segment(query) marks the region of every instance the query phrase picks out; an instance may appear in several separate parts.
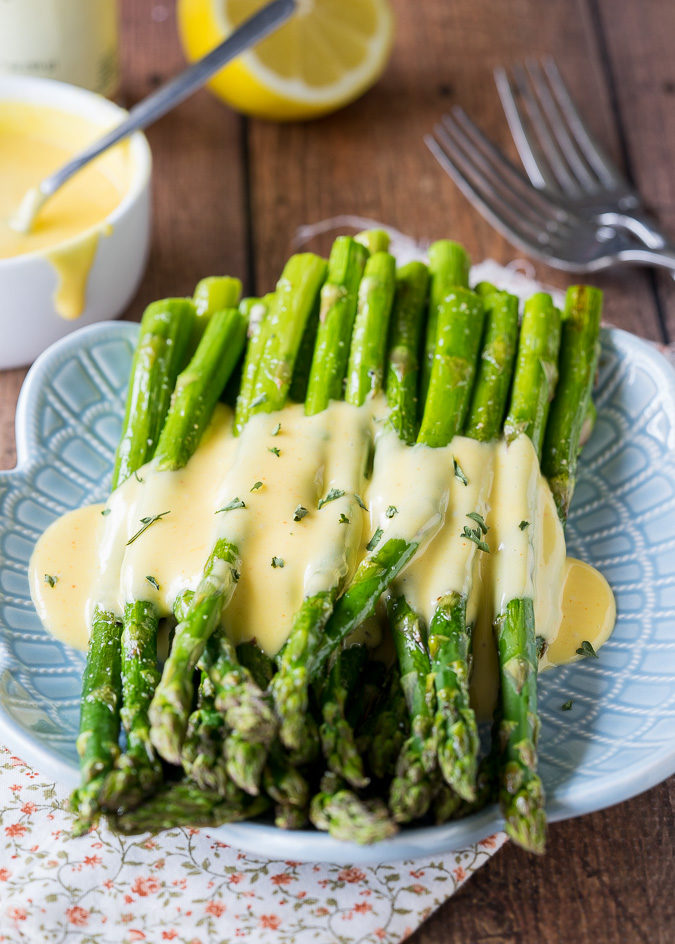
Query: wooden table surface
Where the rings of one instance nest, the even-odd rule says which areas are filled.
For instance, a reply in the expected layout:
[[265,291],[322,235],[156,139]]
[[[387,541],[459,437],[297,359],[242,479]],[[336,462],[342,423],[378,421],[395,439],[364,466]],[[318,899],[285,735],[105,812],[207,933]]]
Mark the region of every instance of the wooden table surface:
[[[675,237],[675,61],[671,55],[675,31],[675,3],[664,0],[394,0],[399,24],[391,65],[376,89],[342,112],[310,124],[279,126],[241,118],[202,92],[148,132],[154,158],[154,239],[148,270],[127,315],[137,320],[146,302],[162,296],[190,294],[200,276],[224,271],[241,276],[249,293],[262,294],[273,286],[299,226],[345,212],[374,217],[423,240],[449,236],[463,242],[475,261],[489,256],[505,263],[518,255],[469,205],[428,154],[420,139],[442,112],[459,102],[503,148],[513,149],[491,76],[491,68],[533,55],[552,52],[593,130]],[[671,944],[675,939],[675,779],[615,808],[551,827],[546,856],[530,857],[509,844],[410,939],[412,944],[633,944]],[[181,67],[183,61],[176,37],[172,2],[122,2],[123,104],[132,104]],[[668,276],[637,269],[598,276],[594,281],[605,290],[607,320],[653,340],[675,339],[675,285]],[[14,464],[13,413],[24,371],[0,372],[0,466]],[[550,284],[565,286],[570,278],[538,264],[535,274]]]

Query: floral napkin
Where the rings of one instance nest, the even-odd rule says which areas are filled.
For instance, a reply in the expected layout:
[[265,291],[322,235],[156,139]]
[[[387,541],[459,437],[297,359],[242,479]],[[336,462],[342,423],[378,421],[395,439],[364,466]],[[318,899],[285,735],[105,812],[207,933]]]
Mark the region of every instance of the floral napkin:
[[156,836],[118,837],[103,826],[76,840],[68,836],[73,820],[67,809],[67,792],[44,778],[5,748],[0,748],[0,941],[15,944],[49,944],[76,941],[82,944],[124,944],[141,941],[183,944],[229,944],[241,939],[261,944],[391,944],[403,940],[500,848],[506,837],[501,833],[448,856],[369,867],[310,864],[253,857],[222,843],[210,830],[174,829]]

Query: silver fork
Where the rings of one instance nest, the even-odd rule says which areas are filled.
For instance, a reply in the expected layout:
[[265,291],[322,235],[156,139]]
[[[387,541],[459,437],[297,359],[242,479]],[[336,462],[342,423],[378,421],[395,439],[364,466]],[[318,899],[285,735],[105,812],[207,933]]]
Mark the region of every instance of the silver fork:
[[519,248],[560,269],[577,272],[594,272],[620,263],[649,264],[675,271],[675,251],[669,247],[653,248],[637,243],[633,235],[592,219],[570,203],[544,189],[537,189],[480,130],[460,107],[456,107],[435,126],[433,135],[426,135],[424,139],[429,149],[464,194],[507,239]]
[[606,225],[622,227],[630,231],[644,244],[652,248],[664,248],[670,242],[646,211],[639,195],[621,173],[586,126],[552,57],[546,56],[539,62],[532,58],[512,66],[510,72],[501,66],[494,71],[495,82],[513,138],[527,174],[535,187],[545,189],[584,216]]

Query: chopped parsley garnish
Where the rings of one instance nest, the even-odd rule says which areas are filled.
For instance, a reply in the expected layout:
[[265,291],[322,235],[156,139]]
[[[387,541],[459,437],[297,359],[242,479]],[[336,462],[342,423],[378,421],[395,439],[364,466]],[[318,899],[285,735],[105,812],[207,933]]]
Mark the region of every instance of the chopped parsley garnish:
[[348,524],[350,523],[350,519],[343,513],[341,513],[339,519],[339,523],[344,524]]
[[298,505],[295,510],[293,516],[293,520],[297,522],[301,520],[309,513],[307,508],[301,505]]
[[538,660],[541,660],[545,652],[548,647],[548,643],[546,639],[540,635],[536,635],[536,646],[537,656]]
[[285,564],[285,560],[279,557],[275,556],[272,559],[271,566],[274,568],[283,568]]
[[580,647],[576,649],[576,654],[586,657],[599,658],[594,648],[590,642],[586,640],[582,641],[582,642]]
[[472,529],[465,525],[462,533],[461,533],[460,537],[467,539],[475,543],[479,550],[489,553],[490,549],[487,543],[481,539],[481,532],[478,528]]
[[139,520],[142,526],[126,543],[128,547],[149,528],[153,524],[157,521],[162,519],[165,516],[171,512],[167,511],[157,515],[144,517]]
[[144,479],[140,477],[137,471],[135,469],[134,474],[134,476],[137,482],[141,483],[141,485],[144,481]]
[[145,579],[158,591],[160,590],[160,586],[155,577],[148,575]]
[[337,488],[331,488],[325,497],[319,500],[317,508],[320,509],[325,505],[345,495],[345,491]]
[[245,508],[246,506],[244,502],[239,497],[235,497],[225,506],[219,509],[215,513],[217,514],[222,512],[226,512],[240,508]]
[[111,509],[109,508],[105,508],[99,513],[103,516],[106,516],[110,514],[111,513]]
[[561,705],[560,710],[563,711],[567,711],[571,710],[573,705],[573,700],[569,700],[567,701]]
[[368,513],[368,509],[363,500],[358,494],[354,493],[354,497],[357,502],[362,509]]
[[467,513],[467,516],[478,524],[479,528],[483,535],[487,534],[489,528],[486,524],[482,516],[477,512]]
[[366,545],[366,549],[369,551],[373,550],[379,542],[381,538],[383,533],[383,529],[377,528],[370,540]]
[[259,490],[263,485],[263,481],[257,481],[252,487],[250,490],[252,492]]
[[523,531],[528,527],[529,527],[530,522],[525,520],[522,520],[519,525],[519,530]]
[[233,573],[233,578],[235,582],[238,582],[240,578],[240,573],[238,570],[234,569],[232,573]]
[[271,447],[267,449],[269,450],[268,451],[278,457],[281,455],[281,450],[277,447]]
[[251,402],[250,407],[251,409],[261,405],[267,400],[267,395],[264,393],[262,393]]
[[279,421],[273,429],[271,433],[272,436],[277,436],[279,433],[281,429],[281,424]]
[[385,514],[387,518],[392,519],[398,512],[397,506],[390,505],[386,510]]
[[45,584],[46,583],[53,588],[59,580],[59,577],[44,573],[44,579]]
[[460,481],[464,486],[468,486],[469,482],[468,478],[463,471],[457,460],[453,457],[454,474]]

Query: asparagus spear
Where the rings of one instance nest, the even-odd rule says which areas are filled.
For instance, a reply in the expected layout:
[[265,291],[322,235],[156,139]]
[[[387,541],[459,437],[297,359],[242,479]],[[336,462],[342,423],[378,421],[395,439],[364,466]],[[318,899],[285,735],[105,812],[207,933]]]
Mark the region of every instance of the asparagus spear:
[[365,247],[370,255],[380,252],[388,252],[390,245],[390,236],[385,230],[379,229],[372,229],[360,232],[354,238],[356,242]]
[[239,391],[237,398],[233,431],[235,435],[239,435],[248,420],[251,402],[253,401],[257,375],[268,334],[267,314],[274,295],[270,294],[263,299],[249,298],[243,300],[240,304],[240,310],[249,320],[248,341]]
[[439,240],[429,247],[430,292],[429,307],[424,352],[421,366],[420,389],[420,402],[425,403],[431,375],[436,347],[438,315],[439,309],[449,290],[455,287],[468,288],[469,269],[470,265],[469,259],[462,246],[449,240]]
[[428,269],[422,262],[412,262],[398,270],[396,277],[396,291],[392,319],[386,381],[386,389],[389,412],[388,420],[404,442],[413,443],[417,432],[417,398],[419,359],[418,355],[424,322],[424,316],[429,280]]
[[230,788],[230,779],[226,769],[223,754],[223,743],[225,735],[225,723],[222,715],[215,707],[214,690],[206,673],[202,672],[199,685],[198,706],[190,715],[185,739],[182,749],[181,758],[184,771],[202,789],[214,791],[226,797]]
[[[235,590],[241,564],[238,547],[224,536],[217,540],[207,563],[201,580],[184,620],[177,627],[173,645],[150,708],[151,739],[161,756],[173,763],[179,763],[181,746],[185,735],[192,694],[192,673]],[[311,254],[292,256],[286,265],[267,314],[268,332],[253,390],[254,397],[247,410],[249,416],[259,411],[268,412],[281,408],[286,400],[305,324],[311,313],[325,274],[325,260]]]
[[[429,646],[431,654],[431,668],[438,703],[434,727],[440,768],[446,783],[465,801],[473,802],[475,798],[479,743],[476,719],[469,700],[472,627],[467,624],[466,613],[469,588],[452,588],[439,599],[429,630]],[[515,297],[484,284],[480,287],[486,313],[483,345],[464,434],[479,441],[489,441],[497,436],[501,429],[513,367],[518,327],[518,303]],[[477,553],[473,544],[470,552]]]
[[547,425],[543,447],[542,471],[547,478],[555,499],[560,518],[565,523],[574,487],[581,434],[589,410],[599,351],[599,336],[602,306],[602,293],[597,289],[584,285],[570,287],[567,291],[563,324],[560,359],[560,378]]
[[371,723],[367,725],[369,763],[374,776],[381,780],[394,776],[398,756],[409,733],[409,716],[401,681],[398,666],[394,665],[390,671],[381,701],[377,707]]
[[270,802],[263,796],[251,798],[231,783],[224,796],[217,792],[204,790],[187,780],[167,785],[137,809],[109,819],[110,826],[116,831],[126,835],[147,832],[155,833],[167,829],[181,827],[213,827],[232,822],[255,818],[268,808]]
[[193,294],[193,301],[196,314],[191,343],[191,352],[195,351],[202,337],[209,320],[215,312],[227,309],[236,308],[240,300],[242,285],[238,278],[227,276],[210,276],[198,281]]
[[[156,672],[158,612],[154,604],[147,601],[136,601],[125,608],[123,639],[122,677],[123,699],[126,707],[122,716],[129,747],[101,791],[101,801],[109,810],[137,804],[152,789],[161,777],[161,765],[150,740],[148,711],[158,680]],[[235,308],[212,313],[193,359],[177,379],[170,407],[158,443],[153,463],[160,469],[174,469],[183,467],[195,450],[211,417],[216,403],[242,351],[246,332],[246,320]]]
[[321,687],[320,702],[323,721],[320,730],[323,753],[329,768],[353,787],[360,788],[367,786],[370,780],[364,773],[362,760],[355,742],[353,728],[345,716],[346,706],[355,692],[356,686],[367,659],[366,646],[351,646],[337,656],[325,682]]
[[311,370],[305,402],[307,415],[313,415],[322,411],[332,399],[341,399],[343,379],[345,375],[353,326],[356,313],[358,290],[368,254],[365,248],[350,237],[337,237],[332,247],[328,263],[327,277],[321,291],[321,304],[319,318],[319,329],[314,350],[313,361],[317,366]]
[[[182,299],[171,299],[150,304],[144,313],[132,365],[122,432],[115,459],[112,481],[113,490],[152,456],[168,408],[172,390],[185,358],[195,316],[193,304]],[[81,760],[81,786],[71,796],[71,806],[80,814],[74,831],[80,832],[88,828],[99,807],[98,797],[105,777],[118,755],[117,745],[120,723],[120,643],[121,625],[112,613],[97,606],[91,629],[86,666],[83,680],[78,750]]]
[[317,829],[328,831],[333,838],[365,844],[371,844],[391,837],[397,830],[396,826],[389,817],[386,806],[379,798],[362,799],[353,791],[348,789],[343,781],[330,771],[324,775],[321,781],[319,792],[312,798],[310,806],[310,820]]
[[[543,787],[537,772],[536,742],[539,724],[537,713],[537,656],[533,601],[529,597],[509,601],[493,622],[498,651],[500,684],[499,725],[500,759],[499,763],[500,801],[507,834],[523,847],[535,852],[543,852],[546,833]],[[535,447],[540,447],[549,403],[554,391],[554,377],[550,364],[557,360],[557,353],[549,344],[551,336],[560,343],[560,314],[550,301],[535,295],[530,304],[526,304],[521,328],[510,410],[505,423],[505,430],[519,430],[529,435]]]
[[[305,412],[320,411],[328,406],[331,390],[341,392],[342,374],[336,375],[337,370],[344,370],[346,342],[351,332],[346,400],[360,406],[369,394],[375,393],[381,378],[387,327],[393,296],[394,280],[393,259],[384,252],[368,258],[358,293],[357,310],[355,320],[349,305],[345,304],[338,309],[332,309],[320,325],[310,376]],[[308,661],[319,640],[340,587],[332,586],[305,599],[294,619],[289,637],[280,655],[279,670],[271,685],[280,724],[280,736],[283,743],[299,761],[308,761],[315,752],[317,737],[308,708],[309,678],[307,672]],[[343,277],[345,284],[353,285],[363,267],[363,255],[357,251],[349,253],[350,270]],[[340,255],[349,246],[342,244]]]
[[395,776],[391,785],[389,805],[395,820],[399,822],[407,822],[425,813],[433,797],[434,781],[431,775],[436,765],[436,748],[433,732],[434,690],[428,691],[428,679],[432,681],[427,643],[420,619],[410,607],[402,595],[388,600],[389,617],[397,653],[401,683],[406,699],[411,729],[398,757]]

